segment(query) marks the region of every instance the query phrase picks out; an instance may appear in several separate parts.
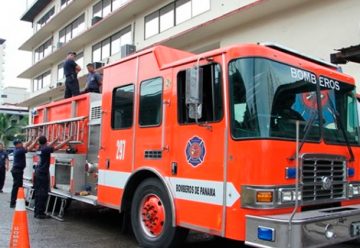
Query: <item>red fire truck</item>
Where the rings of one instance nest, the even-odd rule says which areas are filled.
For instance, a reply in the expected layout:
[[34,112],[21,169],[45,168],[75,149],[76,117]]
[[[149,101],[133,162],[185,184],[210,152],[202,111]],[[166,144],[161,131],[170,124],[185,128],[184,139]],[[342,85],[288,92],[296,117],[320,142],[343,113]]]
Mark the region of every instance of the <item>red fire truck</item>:
[[[319,247],[360,238],[360,198],[359,137],[354,78],[340,72],[336,66],[275,44],[250,44],[232,46],[197,55],[162,46],[156,46],[129,56],[104,68],[103,94],[91,93],[37,107],[33,113],[33,123],[26,128],[28,140],[44,133],[50,141],[57,137],[61,140],[72,137],[68,149],[52,154],[51,167],[51,196],[62,203],[59,216],[55,215],[49,203],[48,210],[52,216],[61,218],[67,200],[71,199],[119,210],[130,224],[141,247],[173,247],[183,241],[189,229],[244,242],[249,245],[260,247]],[[31,204],[32,167],[28,166],[25,178],[29,187],[29,200]],[[37,164],[36,154],[29,153],[28,164]]]

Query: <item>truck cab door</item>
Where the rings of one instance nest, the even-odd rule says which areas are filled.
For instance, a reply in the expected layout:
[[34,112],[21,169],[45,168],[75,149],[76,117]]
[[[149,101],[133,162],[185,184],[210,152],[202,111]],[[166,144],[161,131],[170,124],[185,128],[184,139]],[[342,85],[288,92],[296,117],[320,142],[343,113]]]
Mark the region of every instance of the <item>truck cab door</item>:
[[[197,72],[189,72],[190,66],[179,69],[174,71],[174,75],[176,84],[176,93],[172,102],[176,103],[172,112],[174,120],[172,127],[172,143],[170,150],[173,167],[176,165],[176,170],[173,169],[173,174],[170,178],[170,182],[175,198],[176,211],[178,225],[193,228],[200,230],[211,230],[212,233],[221,235],[223,207],[224,177],[224,135],[225,137],[223,114],[224,108],[222,87],[223,88],[221,65],[215,62],[198,67],[200,73],[196,75]],[[200,93],[201,103],[196,107],[188,105],[190,100],[185,95],[198,86],[194,85],[187,87],[186,82],[189,76],[199,77],[200,89]],[[197,120],[193,117],[197,114]]]

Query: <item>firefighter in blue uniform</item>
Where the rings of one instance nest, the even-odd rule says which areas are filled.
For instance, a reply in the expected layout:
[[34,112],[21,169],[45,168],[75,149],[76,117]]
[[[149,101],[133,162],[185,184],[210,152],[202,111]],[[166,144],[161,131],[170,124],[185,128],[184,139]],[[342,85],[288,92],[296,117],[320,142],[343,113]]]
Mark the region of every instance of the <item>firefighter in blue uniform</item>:
[[46,203],[48,196],[49,189],[50,183],[50,177],[49,170],[51,153],[59,149],[69,142],[71,138],[66,139],[66,140],[54,147],[52,146],[59,140],[56,139],[47,145],[47,137],[43,136],[38,137],[39,147],[37,153],[40,159],[38,164],[35,168],[35,180],[34,184],[35,192],[35,206],[34,217],[39,219],[43,219],[47,217],[45,214]]
[[73,96],[76,96],[80,94],[79,83],[77,77],[78,72],[81,70],[81,67],[75,62],[76,54],[75,52],[69,52],[63,66],[64,74],[66,79],[65,80],[65,92],[64,99],[69,98]]
[[23,186],[23,175],[24,169],[26,166],[26,153],[31,150],[35,145],[37,141],[37,139],[31,144],[32,140],[29,141],[23,144],[21,140],[16,139],[13,143],[15,147],[13,154],[14,157],[13,164],[11,172],[13,177],[13,185],[11,194],[10,207],[10,208],[14,208],[15,207],[18,188]]
[[1,142],[0,145],[0,193],[3,193],[3,188],[5,180],[6,172],[7,171],[9,170],[9,161],[7,152],[4,150],[4,146]]

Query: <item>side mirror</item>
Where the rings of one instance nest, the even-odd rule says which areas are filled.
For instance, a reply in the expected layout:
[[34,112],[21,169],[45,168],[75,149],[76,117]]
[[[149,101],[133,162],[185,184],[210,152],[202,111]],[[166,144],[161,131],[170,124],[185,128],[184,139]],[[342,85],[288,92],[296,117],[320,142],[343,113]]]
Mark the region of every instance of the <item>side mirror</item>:
[[202,102],[203,98],[202,94],[203,90],[203,69],[199,67],[195,67],[190,69],[186,70],[186,95],[185,104],[190,107],[189,108],[189,118],[197,120],[202,118]]

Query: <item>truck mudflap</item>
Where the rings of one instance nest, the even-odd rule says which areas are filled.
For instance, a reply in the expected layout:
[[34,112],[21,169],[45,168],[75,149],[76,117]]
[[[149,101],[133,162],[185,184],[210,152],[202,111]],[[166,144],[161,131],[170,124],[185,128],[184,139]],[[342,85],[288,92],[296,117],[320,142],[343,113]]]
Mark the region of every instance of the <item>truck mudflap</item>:
[[323,247],[355,239],[360,238],[360,205],[352,205],[348,206],[309,211],[296,213],[292,220],[292,224],[288,225],[291,214],[276,215],[268,216],[256,216],[250,215],[246,216],[246,244],[255,247],[289,247],[294,248],[307,247]]

